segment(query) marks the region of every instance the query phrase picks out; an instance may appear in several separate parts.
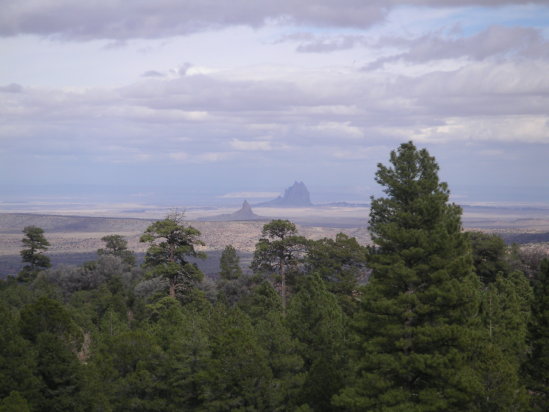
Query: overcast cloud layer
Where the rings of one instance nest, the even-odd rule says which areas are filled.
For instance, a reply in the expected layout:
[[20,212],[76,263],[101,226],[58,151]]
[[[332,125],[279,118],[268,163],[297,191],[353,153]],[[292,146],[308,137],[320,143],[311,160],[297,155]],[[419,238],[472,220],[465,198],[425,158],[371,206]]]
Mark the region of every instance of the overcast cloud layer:
[[1,1],[0,31],[0,185],[27,187],[67,187],[65,195],[79,185],[130,187],[145,202],[155,202],[163,191],[177,191],[180,199],[235,199],[282,190],[296,179],[305,181],[319,200],[366,200],[376,190],[373,178],[377,161],[385,162],[391,150],[410,138],[436,156],[457,200],[465,203],[488,200],[549,202],[549,23],[549,8],[544,1],[352,1],[175,1],[100,1],[89,3],[65,0]]

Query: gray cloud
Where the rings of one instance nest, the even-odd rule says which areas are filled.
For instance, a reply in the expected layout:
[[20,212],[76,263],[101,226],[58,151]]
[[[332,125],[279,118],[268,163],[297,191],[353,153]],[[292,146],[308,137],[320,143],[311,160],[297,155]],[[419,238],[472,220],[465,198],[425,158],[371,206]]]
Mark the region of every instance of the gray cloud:
[[548,63],[527,61],[502,64],[485,60],[473,63],[458,70],[432,73],[417,77],[390,75],[381,76],[367,72],[354,72],[343,78],[329,70],[313,79],[305,72],[285,80],[246,81],[225,79],[215,75],[191,74],[182,77],[146,80],[118,89],[90,89],[80,92],[26,88],[24,93],[6,93],[0,105],[3,121],[0,137],[12,153],[60,156],[67,153],[93,158],[103,162],[231,162],[254,151],[257,159],[276,159],[315,155],[320,159],[355,160],[369,156],[364,148],[371,145],[381,146],[411,138],[424,142],[472,140],[491,142],[547,142],[549,95]]
[[297,24],[338,27],[365,28],[384,20],[391,9],[399,6],[408,5],[439,7],[448,7],[470,5],[493,6],[534,3],[545,4],[545,0],[518,1],[514,0],[374,0],[370,1],[358,0],[304,0],[300,1],[284,0],[255,2],[246,0],[166,0],[155,2],[130,2],[122,0],[106,0],[90,2],[59,0],[17,0],[1,0],[0,36],[15,36],[19,34],[34,34],[74,40],[106,39],[119,40],[138,38],[161,38],[238,25],[258,27],[270,22],[283,22]]
[[430,34],[413,39],[393,38],[382,38],[375,47],[381,48],[390,47],[404,48],[408,51],[379,59],[368,65],[365,69],[376,69],[387,63],[402,61],[420,63],[435,60],[464,57],[478,61],[493,57],[524,57],[545,58],[549,57],[549,42],[543,36],[540,30],[532,28],[516,27],[493,26],[471,37],[445,38],[434,34]]
[[5,0],[0,3],[2,10],[0,18],[0,35],[11,36],[24,33],[51,36],[57,36],[61,38],[85,40],[101,38],[106,39],[159,38],[185,34],[231,26],[242,25],[257,27],[264,25],[268,21],[282,21],[291,23],[351,27],[368,27],[384,18],[388,10],[380,0],[370,3],[357,0],[343,0],[337,4],[329,0],[306,0],[298,2],[287,0],[260,2],[251,2],[247,0],[220,1],[216,0],[164,0],[160,2],[128,2],[121,0],[112,0],[89,3],[54,0],[43,0],[39,2],[24,0],[14,2]]
[[0,92],[7,93],[20,93],[23,91],[23,87],[20,85],[16,83],[11,83],[11,84],[4,86],[0,86]]
[[166,76],[160,72],[153,70],[148,70],[142,74],[142,77],[153,77],[161,78]]
[[[389,151],[402,141],[412,139],[432,150],[443,166],[451,169],[455,179],[463,181],[463,169],[475,171],[469,182],[485,175],[480,165],[496,148],[508,153],[522,153],[521,164],[505,162],[505,170],[492,171],[497,182],[503,177],[517,180],[517,169],[530,166],[528,150],[536,154],[548,151],[549,63],[538,60],[500,62],[488,60],[470,62],[457,70],[433,72],[419,76],[407,76],[387,73],[351,71],[344,73],[315,68],[314,72],[301,71],[255,81],[229,78],[225,73],[198,74],[191,72],[182,77],[146,78],[125,87],[80,90],[24,88],[24,93],[3,93],[0,103],[0,142],[0,162],[13,179],[35,182],[37,170],[43,170],[38,178],[48,181],[81,183],[87,181],[169,184],[184,192],[195,182],[198,189],[218,183],[227,192],[226,184],[257,184],[257,188],[269,188],[270,181],[300,178],[339,185],[344,181],[359,184],[372,176],[377,162],[386,160]],[[541,181],[548,167],[540,160],[538,173],[531,181]]]
[[192,64],[187,62],[177,68],[177,73],[179,76],[183,76],[187,75],[187,73],[192,66]]
[[368,44],[366,37],[357,35],[339,35],[341,36],[323,37],[316,37],[306,42],[301,43],[296,49],[296,51],[304,53],[323,53],[336,51],[350,49],[358,45],[364,45]]

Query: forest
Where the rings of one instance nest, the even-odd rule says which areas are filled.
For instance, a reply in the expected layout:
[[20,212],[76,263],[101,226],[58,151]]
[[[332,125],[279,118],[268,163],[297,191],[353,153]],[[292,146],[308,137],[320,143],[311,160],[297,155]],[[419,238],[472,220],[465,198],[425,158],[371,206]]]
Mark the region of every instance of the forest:
[[192,259],[202,258],[200,233],[177,212],[151,224],[140,239],[149,248],[141,265],[121,235],[106,236],[96,259],[79,266],[49,265],[47,233],[37,226],[24,228],[21,257],[24,267],[18,274],[0,281],[0,411],[410,411],[549,411],[549,259],[506,244],[498,235],[463,231],[460,207],[450,202],[448,185],[438,180],[439,165],[428,152],[407,141],[391,153],[388,165],[379,164],[375,178],[385,195],[372,199],[369,223],[373,244],[366,247],[344,234],[318,240],[303,238],[291,221],[279,219],[265,224],[248,273],[241,267],[237,250],[229,244],[222,253],[218,278],[206,278]]

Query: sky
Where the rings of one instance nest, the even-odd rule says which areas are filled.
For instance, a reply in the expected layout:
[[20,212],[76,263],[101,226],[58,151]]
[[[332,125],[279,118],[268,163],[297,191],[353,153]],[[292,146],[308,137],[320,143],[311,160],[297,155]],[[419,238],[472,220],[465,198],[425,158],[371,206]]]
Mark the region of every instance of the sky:
[[464,204],[483,202],[549,203],[549,2],[492,0],[263,0],[98,0],[91,2],[68,0],[0,0],[0,202],[25,199],[35,201],[84,198],[100,201],[127,201],[147,203],[210,204],[271,199],[297,180],[307,183],[313,202],[364,201],[381,192],[373,179],[378,162],[388,164],[389,152],[410,139],[436,157],[442,179],[448,182],[454,200]]

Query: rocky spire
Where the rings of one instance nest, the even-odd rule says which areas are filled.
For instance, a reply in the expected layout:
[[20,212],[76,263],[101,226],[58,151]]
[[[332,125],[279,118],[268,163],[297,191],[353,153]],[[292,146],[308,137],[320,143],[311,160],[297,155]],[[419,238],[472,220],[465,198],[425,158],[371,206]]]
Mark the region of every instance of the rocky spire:
[[272,201],[261,203],[260,206],[275,207],[307,207],[313,205],[310,199],[310,194],[307,188],[303,182],[296,181],[293,185],[286,189],[283,196],[280,196]]

